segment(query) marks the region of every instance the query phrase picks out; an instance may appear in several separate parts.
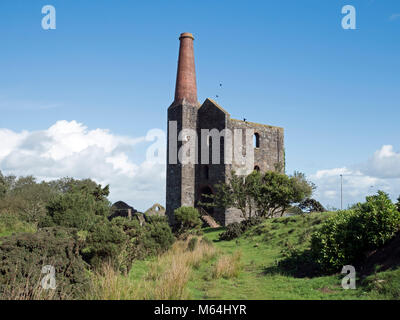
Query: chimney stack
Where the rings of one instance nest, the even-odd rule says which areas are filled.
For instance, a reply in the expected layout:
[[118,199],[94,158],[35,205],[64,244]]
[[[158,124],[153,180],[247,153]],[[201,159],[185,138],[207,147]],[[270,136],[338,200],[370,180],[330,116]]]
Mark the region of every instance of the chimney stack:
[[193,105],[198,105],[197,95],[196,78],[195,70],[194,53],[193,44],[194,38],[191,33],[182,33],[179,38],[180,44],[178,66],[176,84],[174,104],[180,104],[184,102]]

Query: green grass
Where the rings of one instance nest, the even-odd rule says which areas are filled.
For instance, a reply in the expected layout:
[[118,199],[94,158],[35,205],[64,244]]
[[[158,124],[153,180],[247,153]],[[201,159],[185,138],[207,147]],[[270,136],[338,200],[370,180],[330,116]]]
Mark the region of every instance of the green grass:
[[[268,220],[261,225],[253,228],[236,240],[226,241],[219,241],[218,236],[221,230],[205,229],[205,236],[214,242],[215,246],[225,254],[232,254],[238,250],[242,252],[242,270],[238,277],[229,279],[212,279],[210,275],[215,260],[201,266],[194,271],[188,285],[191,297],[195,299],[339,299],[377,299],[394,298],[400,290],[400,285],[390,285],[391,281],[374,281],[370,276],[362,287],[357,280],[357,290],[344,290],[341,286],[341,280],[345,276],[341,274],[308,278],[298,278],[283,273],[276,267],[278,261],[284,258],[284,254],[288,247],[302,250],[309,246],[311,235],[319,226],[322,221],[334,213],[319,214],[315,213],[309,215],[280,218]],[[395,275],[392,271],[387,273],[386,278],[400,278],[400,269]],[[376,287],[376,282],[381,287],[379,292]],[[374,277],[382,278],[380,274]]]

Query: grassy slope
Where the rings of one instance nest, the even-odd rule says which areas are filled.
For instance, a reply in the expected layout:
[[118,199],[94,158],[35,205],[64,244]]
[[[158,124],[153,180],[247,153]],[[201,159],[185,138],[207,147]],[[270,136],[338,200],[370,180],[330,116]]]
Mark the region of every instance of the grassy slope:
[[290,245],[300,249],[307,248],[312,232],[317,229],[321,222],[332,214],[327,214],[311,214],[305,217],[298,216],[294,217],[273,219],[265,222],[262,226],[257,227],[247,232],[237,240],[227,241],[218,241],[218,235],[222,230],[205,229],[205,236],[214,242],[217,247],[225,253],[232,253],[238,250],[242,251],[242,271],[237,278],[227,279],[211,279],[210,272],[212,265],[216,261],[211,261],[194,271],[188,285],[192,298],[197,299],[368,299],[385,298],[380,294],[374,291],[368,291],[363,287],[358,286],[357,290],[344,290],[341,286],[341,281],[344,276],[340,274],[336,275],[310,278],[297,278],[280,274],[275,271],[267,271],[267,269],[276,266],[276,261],[284,257],[282,252]]

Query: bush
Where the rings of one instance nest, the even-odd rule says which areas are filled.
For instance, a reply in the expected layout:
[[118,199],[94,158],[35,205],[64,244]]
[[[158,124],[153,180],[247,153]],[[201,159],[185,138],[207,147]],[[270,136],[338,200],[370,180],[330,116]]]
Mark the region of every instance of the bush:
[[[43,291],[51,291],[52,297],[56,299],[71,298],[76,298],[81,296],[87,287],[88,280],[84,262],[79,254],[80,242],[75,231],[70,229],[62,228],[47,228],[41,230],[34,234],[25,233],[3,238],[0,247],[0,299],[34,299],[43,298],[47,293]],[[49,264],[55,268],[56,290],[43,290],[40,284],[45,275],[42,272],[42,267]]]
[[130,269],[134,260],[139,260],[163,253],[168,250],[175,240],[170,227],[165,217],[147,217],[147,223],[141,226],[139,221],[135,219],[131,220],[121,217],[114,218],[111,223],[120,229],[120,232],[126,236],[124,243],[120,247],[120,253],[116,258],[116,262],[120,271],[128,272]]
[[18,233],[25,232],[33,233],[36,231],[36,227],[34,224],[26,222],[27,221],[20,220],[16,214],[9,213],[7,212],[2,212],[4,213],[0,213],[0,236],[5,236],[10,235],[14,233]]
[[190,239],[188,243],[188,250],[190,251],[194,251],[196,247],[198,242],[198,238],[196,237],[194,237]]
[[400,221],[400,213],[392,202],[387,194],[379,190],[377,195],[367,197],[365,203],[357,205],[354,210],[341,211],[337,214],[326,221],[318,232],[312,236],[311,247],[312,252],[316,260],[323,268],[327,272],[335,272],[347,264],[356,264],[364,259],[366,251],[377,248],[393,237],[396,232],[399,231]]
[[95,269],[101,267],[104,263],[108,263],[117,269],[121,268],[121,256],[128,238],[124,232],[117,226],[105,220],[103,220],[90,228],[86,234],[85,245],[81,252],[83,259]]
[[243,220],[241,223],[243,230],[245,231],[254,226],[261,224],[265,219],[261,217],[257,216],[256,217],[252,217],[246,220]]
[[148,256],[155,255],[162,253],[168,250],[174,242],[175,238],[169,225],[166,217],[153,216],[149,218],[148,223],[144,227],[144,232],[143,236],[139,241],[139,245],[143,248],[144,252],[144,256]]
[[244,231],[243,226],[241,223],[235,222],[231,224],[230,224],[227,226],[225,231],[219,235],[219,239],[222,240],[231,240],[240,237]]
[[182,233],[188,230],[193,229],[201,228],[202,222],[200,218],[200,215],[197,209],[192,207],[187,207],[183,206],[175,210],[174,213],[175,219],[177,223],[179,228],[179,232]]
[[219,239],[222,240],[231,240],[239,237],[246,231],[252,227],[260,224],[266,219],[258,216],[254,217],[252,217],[242,221],[240,223],[236,222],[228,225],[225,231],[219,235]]

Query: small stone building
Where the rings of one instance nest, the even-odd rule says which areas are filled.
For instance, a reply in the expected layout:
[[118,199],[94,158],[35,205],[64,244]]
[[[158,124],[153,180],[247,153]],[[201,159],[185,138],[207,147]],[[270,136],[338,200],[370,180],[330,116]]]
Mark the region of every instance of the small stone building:
[[[279,168],[284,169],[284,133],[283,128],[268,125],[233,119],[227,111],[211,99],[206,99],[201,105],[197,99],[197,92],[193,45],[194,37],[189,33],[182,33],[180,37],[180,46],[175,93],[175,99],[168,109],[168,137],[167,160],[166,205],[166,213],[171,224],[175,223],[173,213],[175,209],[184,206],[198,207],[198,203],[209,201],[203,194],[213,194],[215,184],[227,181],[232,170],[245,176],[255,169],[263,172]],[[251,169],[239,161],[227,161],[229,156],[224,144],[235,143],[236,136],[232,136],[230,140],[225,140],[227,136],[222,134],[227,128],[231,133],[238,129],[242,129],[242,141],[246,141],[246,130],[253,132],[252,146],[254,153],[254,159]],[[240,210],[235,209],[203,209],[223,226],[241,220]],[[195,149],[194,162],[188,163],[179,162],[179,153],[183,145],[190,142],[194,138]],[[203,129],[216,130],[221,134],[215,137],[202,135]],[[212,161],[213,150],[219,153],[220,162],[216,164]],[[183,134],[187,128],[197,133],[196,137]],[[208,155],[202,155],[204,145],[209,146]],[[243,144],[243,156],[246,156],[247,150]],[[204,158],[209,158],[208,163],[204,163]]]
[[155,204],[147,210],[146,210],[144,214],[150,216],[154,216],[156,215],[161,216],[165,216],[165,208],[161,205],[157,203]]

